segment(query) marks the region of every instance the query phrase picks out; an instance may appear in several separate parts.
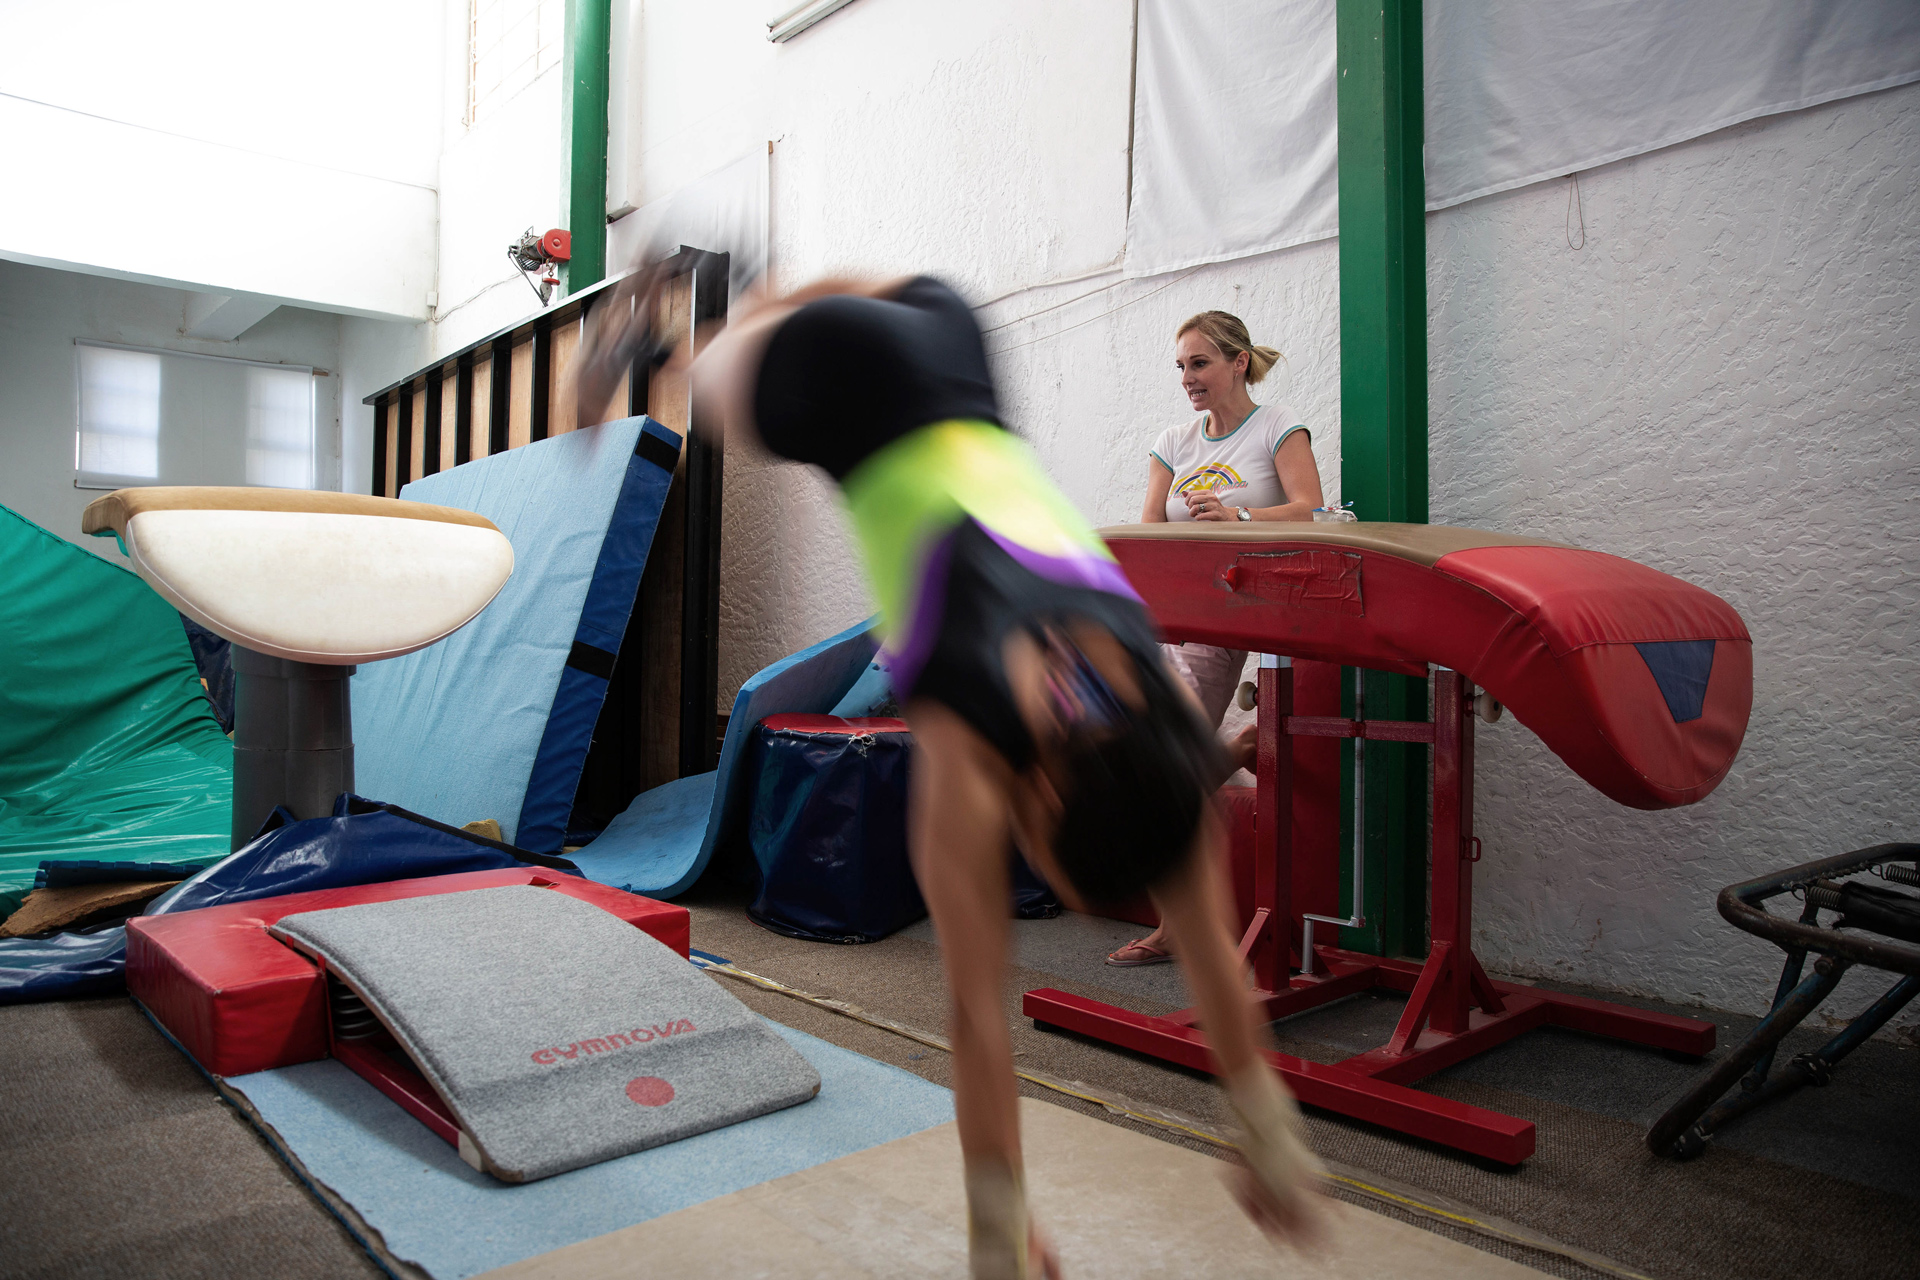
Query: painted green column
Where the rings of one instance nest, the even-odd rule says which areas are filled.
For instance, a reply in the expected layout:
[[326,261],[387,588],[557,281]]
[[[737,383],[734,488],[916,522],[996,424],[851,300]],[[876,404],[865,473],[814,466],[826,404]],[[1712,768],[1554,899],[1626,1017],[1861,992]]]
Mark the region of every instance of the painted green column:
[[565,15],[562,116],[567,162],[560,219],[571,235],[571,261],[562,270],[566,293],[576,292],[603,279],[606,273],[606,230],[611,0],[567,0]]
[[[1420,0],[1337,0],[1337,72],[1342,471],[1341,490],[1360,520],[1425,523],[1428,517],[1426,303],[1424,222],[1422,29]],[[1426,858],[1426,749],[1420,745],[1371,742],[1367,744],[1365,928],[1342,931],[1345,946],[1378,954],[1425,954]],[[1427,718],[1426,680],[1370,672],[1366,682],[1366,717],[1402,720]],[[1352,851],[1353,788],[1350,744],[1345,775],[1345,849]],[[1346,673],[1347,714],[1353,714],[1354,673]]]

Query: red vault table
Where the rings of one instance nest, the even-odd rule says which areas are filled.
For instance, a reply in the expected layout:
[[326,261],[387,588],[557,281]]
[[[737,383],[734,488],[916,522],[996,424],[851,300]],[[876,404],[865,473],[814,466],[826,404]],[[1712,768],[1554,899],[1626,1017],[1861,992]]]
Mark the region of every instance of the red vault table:
[[[1693,803],[1717,787],[1738,752],[1751,706],[1751,639],[1737,613],[1713,594],[1630,560],[1543,541],[1443,525],[1178,524],[1118,526],[1102,532],[1166,637],[1263,653],[1257,686],[1258,742],[1253,913],[1240,947],[1268,1019],[1288,1017],[1376,986],[1409,993],[1406,1009],[1387,1044],[1332,1066],[1271,1054],[1300,1101],[1505,1163],[1519,1163],[1535,1150],[1533,1123],[1418,1091],[1410,1084],[1540,1025],[1554,1025],[1694,1055],[1714,1047],[1713,1024],[1488,979],[1471,947],[1473,719],[1476,684],[1509,710],[1582,778],[1620,804],[1654,810]],[[1418,742],[1432,746],[1430,951],[1424,962],[1371,956],[1317,943],[1292,903],[1293,741],[1296,736]],[[1294,715],[1293,658],[1434,678],[1432,721],[1394,722]],[[1034,1020],[1202,1070],[1214,1065],[1194,1009],[1156,1019],[1047,988],[1026,992],[1022,1011]]]
[[685,908],[612,889],[573,875],[536,868],[517,868],[412,879],[295,894],[135,919],[127,923],[127,989],[206,1071],[217,1076],[234,1076],[328,1057],[331,1049],[326,974],[311,960],[267,934],[267,925],[300,912],[509,885],[541,885],[593,904],[625,920],[687,957],[689,946],[689,915]]

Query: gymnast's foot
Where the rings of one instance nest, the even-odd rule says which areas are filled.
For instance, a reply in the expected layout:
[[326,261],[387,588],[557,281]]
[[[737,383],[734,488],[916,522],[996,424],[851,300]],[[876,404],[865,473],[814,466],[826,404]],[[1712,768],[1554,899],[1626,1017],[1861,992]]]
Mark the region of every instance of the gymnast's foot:
[[1058,1257],[1047,1237],[1029,1219],[1021,1174],[1004,1166],[985,1162],[969,1165],[964,1173],[968,1200],[970,1276],[975,1280],[1059,1280],[1062,1274]]

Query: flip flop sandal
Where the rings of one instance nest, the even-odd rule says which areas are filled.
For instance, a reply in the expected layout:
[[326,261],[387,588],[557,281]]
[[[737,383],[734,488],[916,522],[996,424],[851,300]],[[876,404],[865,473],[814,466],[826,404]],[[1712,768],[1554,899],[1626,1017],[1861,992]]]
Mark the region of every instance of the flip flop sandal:
[[1174,959],[1173,952],[1148,943],[1143,939],[1133,941],[1106,956],[1105,964],[1117,967],[1136,967],[1169,962]]

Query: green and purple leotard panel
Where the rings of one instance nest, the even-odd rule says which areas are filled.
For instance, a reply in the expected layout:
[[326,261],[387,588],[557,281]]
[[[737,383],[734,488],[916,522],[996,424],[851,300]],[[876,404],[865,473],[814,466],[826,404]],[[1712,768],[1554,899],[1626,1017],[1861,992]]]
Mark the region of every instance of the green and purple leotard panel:
[[919,428],[887,444],[861,462],[842,483],[880,614],[880,630],[900,696],[909,696],[933,648],[942,620],[947,559],[954,535],[969,520],[1034,576],[1060,586],[1095,590],[1139,604],[1139,598],[1115,560],[1088,523],[1045,476],[1027,444],[998,425],[974,420],[950,420]]

